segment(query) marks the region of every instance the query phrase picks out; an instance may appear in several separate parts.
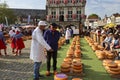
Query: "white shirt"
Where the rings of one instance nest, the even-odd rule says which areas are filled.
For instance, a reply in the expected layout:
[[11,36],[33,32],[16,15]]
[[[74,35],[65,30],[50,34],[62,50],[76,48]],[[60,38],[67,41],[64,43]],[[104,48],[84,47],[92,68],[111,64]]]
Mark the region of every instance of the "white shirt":
[[48,50],[52,49],[51,48],[45,41],[42,35],[43,33],[39,28],[38,26],[33,32],[32,35],[31,49],[30,54],[30,59],[31,59],[35,62],[42,62],[42,63],[46,62],[46,57],[44,53],[44,48],[46,48]]
[[10,37],[14,36],[14,35],[17,33],[13,32],[13,30],[10,30],[9,33]]
[[66,30],[65,39],[70,39],[71,35],[70,30],[68,29]]

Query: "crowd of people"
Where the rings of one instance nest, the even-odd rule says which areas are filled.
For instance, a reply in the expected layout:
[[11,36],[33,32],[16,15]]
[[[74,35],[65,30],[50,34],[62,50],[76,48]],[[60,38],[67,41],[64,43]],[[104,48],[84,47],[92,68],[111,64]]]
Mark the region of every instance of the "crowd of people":
[[[12,54],[13,52],[14,56],[19,56],[21,53],[21,51],[24,47],[25,49],[25,47],[24,43],[22,39],[23,34],[22,34],[20,29],[19,28],[11,27],[13,28],[9,31],[9,35],[11,39],[11,45],[10,43],[12,50]],[[6,40],[4,36],[3,29],[3,27],[0,27],[0,46],[1,44],[0,49],[0,56],[4,55],[1,53],[2,48],[3,50],[4,48],[4,52],[5,56],[9,55],[7,53],[7,48],[6,44],[7,46]]]
[[[55,23],[51,23],[49,27],[49,28],[46,29],[47,24],[46,23],[45,21],[39,21],[38,26],[35,28],[29,29],[25,29],[18,27],[11,27],[11,29],[7,30],[9,29],[4,29],[2,26],[0,29],[0,56],[2,56],[1,50],[3,49],[4,51],[5,56],[9,55],[7,53],[7,45],[6,40],[4,35],[7,34],[9,34],[9,37],[11,41],[10,45],[11,49],[11,53],[12,52],[14,56],[20,56],[21,54],[22,49],[26,47],[25,46],[24,42],[22,38],[24,36],[32,35],[31,45],[30,52],[30,59],[32,59],[34,63],[34,80],[39,80],[39,77],[43,77],[43,75],[41,75],[39,71],[41,64],[45,63],[46,61],[47,63],[46,69],[47,68],[46,72],[46,76],[50,76],[51,74],[51,58],[53,61],[53,74],[57,74],[57,62],[58,46],[58,42],[61,36],[64,36],[66,40],[66,44],[69,44],[70,43],[70,39],[73,35],[73,30],[69,27],[68,26],[65,30],[61,29],[58,29],[58,25]],[[46,55],[45,53],[46,50]]]
[[[116,26],[118,27],[108,28],[100,28],[100,27],[92,29],[90,27],[87,33],[88,33],[90,34],[86,36],[91,36],[91,38],[95,37],[95,36],[92,35],[96,35],[96,39],[97,42],[104,47],[104,49],[112,52],[117,54],[117,59],[119,59],[120,57],[119,53],[120,54],[119,50],[120,48],[120,26]],[[101,39],[102,37],[103,41],[101,43]]]
[[105,29],[101,29],[97,28],[96,31],[96,33],[99,37],[99,35],[102,36],[102,35],[106,36],[104,40],[101,44],[104,48],[105,46],[106,51],[107,50],[113,51],[113,49],[118,48],[120,48],[120,28],[119,27],[115,29],[111,28]]

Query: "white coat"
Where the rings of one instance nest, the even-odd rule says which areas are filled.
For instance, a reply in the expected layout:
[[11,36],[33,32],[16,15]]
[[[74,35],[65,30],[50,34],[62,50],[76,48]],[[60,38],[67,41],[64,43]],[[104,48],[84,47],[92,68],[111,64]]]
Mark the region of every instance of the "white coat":
[[46,48],[48,50],[52,49],[51,48],[45,41],[42,35],[43,33],[39,28],[38,26],[33,32],[32,35],[31,49],[30,54],[30,59],[31,59],[35,62],[42,62],[42,63],[46,62],[46,57],[44,53],[44,49]]
[[65,35],[65,39],[67,40],[71,38],[71,34],[69,29],[67,29]]
[[13,32],[13,30],[10,30],[9,33],[10,37],[12,37],[17,33]]

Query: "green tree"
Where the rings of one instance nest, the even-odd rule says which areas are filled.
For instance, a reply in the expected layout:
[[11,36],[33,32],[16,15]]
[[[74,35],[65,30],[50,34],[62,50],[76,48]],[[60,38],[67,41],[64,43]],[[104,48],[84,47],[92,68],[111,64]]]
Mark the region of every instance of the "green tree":
[[0,23],[4,23],[5,25],[5,22],[6,24],[5,17],[7,17],[8,23],[11,24],[15,22],[16,18],[16,17],[13,12],[14,11],[12,11],[9,9],[7,4],[6,3],[6,2],[2,3],[0,5]]
[[88,19],[102,19],[96,14],[92,14],[88,16]]

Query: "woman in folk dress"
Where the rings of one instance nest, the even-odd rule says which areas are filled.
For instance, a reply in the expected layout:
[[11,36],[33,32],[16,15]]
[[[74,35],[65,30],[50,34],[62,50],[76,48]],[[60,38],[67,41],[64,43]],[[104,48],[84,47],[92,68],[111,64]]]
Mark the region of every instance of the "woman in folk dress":
[[25,49],[25,46],[22,38],[23,34],[21,33],[19,28],[16,28],[15,43],[16,43],[16,57],[18,54],[18,57],[21,53],[21,51],[24,47]]
[[12,52],[14,55],[15,51],[14,51],[16,47],[15,39],[15,35],[16,33],[15,32],[15,28],[13,26],[12,28],[9,32],[9,33],[11,40],[11,44]]
[[1,51],[3,48],[4,50],[5,57],[7,55],[6,48],[7,48],[6,45],[4,36],[2,30],[1,26],[0,29],[0,56],[2,56]]

